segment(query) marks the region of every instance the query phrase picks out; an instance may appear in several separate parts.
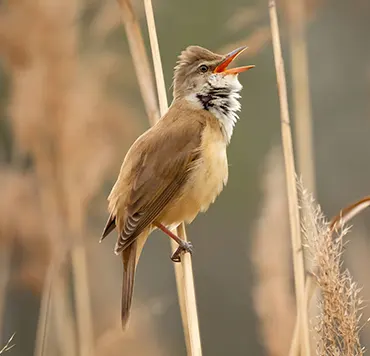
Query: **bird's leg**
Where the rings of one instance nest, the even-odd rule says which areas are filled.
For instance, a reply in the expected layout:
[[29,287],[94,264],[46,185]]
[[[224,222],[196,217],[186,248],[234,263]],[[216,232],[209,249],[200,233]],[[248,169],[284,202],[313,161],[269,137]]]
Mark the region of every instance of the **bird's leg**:
[[155,226],[160,229],[171,238],[179,245],[175,252],[172,254],[171,259],[174,262],[181,262],[180,256],[182,252],[187,252],[192,253],[193,249],[191,242],[185,241],[180,238],[175,234],[172,232],[162,224],[160,223],[154,223]]

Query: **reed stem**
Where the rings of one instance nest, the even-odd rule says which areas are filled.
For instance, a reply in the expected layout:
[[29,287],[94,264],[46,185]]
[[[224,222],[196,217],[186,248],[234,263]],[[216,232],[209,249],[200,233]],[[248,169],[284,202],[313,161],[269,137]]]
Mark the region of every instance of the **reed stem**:
[[72,266],[74,287],[74,296],[76,307],[76,312],[77,328],[79,343],[79,356],[89,356],[94,354],[93,329],[91,310],[91,301],[86,254],[86,249],[81,238],[78,238],[71,251]]
[[297,317],[299,321],[301,335],[300,339],[301,349],[301,354],[305,356],[310,356],[310,340],[305,292],[305,274],[303,250],[300,227],[300,221],[296,180],[296,173],[294,161],[293,146],[290,123],[284,63],[281,48],[279,28],[276,9],[276,5],[274,0],[270,0],[269,3],[272,38],[276,71],[280,105],[282,139],[284,156],[286,173],[286,179],[288,199],[289,216],[291,235],[294,274],[297,311]]
[[11,269],[11,262],[12,244],[8,243],[7,245],[1,247],[0,252],[0,340],[3,333],[4,312],[5,310],[6,300],[7,288],[10,277]]
[[[202,353],[198,318],[195,293],[194,280],[191,256],[189,253],[182,256],[181,265],[182,269],[181,273],[184,279],[176,285],[182,290],[179,293],[179,298],[185,298],[180,303],[180,308],[184,301],[186,307],[181,309],[182,317],[187,320],[183,322],[185,337],[189,338],[186,342],[188,353],[190,355],[200,356]],[[160,113],[162,117],[168,109],[168,105],[165,85],[162,67],[159,47],[155,24],[153,8],[151,0],[144,0],[146,14],[152,51],[158,95],[160,106]],[[177,229],[177,235],[181,238],[186,241],[187,237],[184,222]],[[179,268],[175,266],[176,279],[180,278]],[[176,243],[171,242],[172,252],[177,248]]]
[[303,0],[289,1],[290,15],[290,48],[292,81],[292,94],[294,114],[294,122],[297,153],[297,159],[298,169],[302,178],[305,188],[315,196],[316,189],[315,178],[315,164],[313,148],[312,118],[308,66],[307,43],[305,37],[306,18],[305,17],[305,5]]
[[160,118],[159,113],[157,99],[155,92],[151,69],[150,70],[149,60],[146,52],[141,30],[140,27],[139,22],[133,9],[131,0],[118,0],[121,10],[123,22],[127,36],[130,50],[134,65],[135,70],[144,104],[149,120],[152,125]]
[[[160,117],[158,109],[157,100],[148,59],[145,48],[140,28],[139,23],[133,10],[131,0],[118,0],[122,10],[122,15],[129,42],[130,49],[144,102],[150,123],[153,125]],[[193,282],[193,276],[190,256],[184,256],[181,264],[174,264],[177,289],[186,345],[188,355],[192,355],[201,356],[201,348],[197,312],[195,298],[195,290]],[[144,2],[148,25],[151,45],[152,50],[161,116],[167,111],[168,107],[167,98],[159,49],[152,5],[150,1]],[[186,239],[185,227],[181,226],[178,231],[179,237]],[[177,248],[176,244],[171,242],[171,247],[173,252]]]

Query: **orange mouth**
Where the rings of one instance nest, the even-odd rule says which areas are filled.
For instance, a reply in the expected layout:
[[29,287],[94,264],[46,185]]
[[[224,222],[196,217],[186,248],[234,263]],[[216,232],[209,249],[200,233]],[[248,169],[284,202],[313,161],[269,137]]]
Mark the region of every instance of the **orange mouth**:
[[253,68],[255,67],[255,65],[251,65],[240,67],[235,68],[227,69],[228,65],[240,54],[249,47],[243,46],[227,54],[222,62],[215,68],[213,72],[216,73],[231,74],[235,75]]

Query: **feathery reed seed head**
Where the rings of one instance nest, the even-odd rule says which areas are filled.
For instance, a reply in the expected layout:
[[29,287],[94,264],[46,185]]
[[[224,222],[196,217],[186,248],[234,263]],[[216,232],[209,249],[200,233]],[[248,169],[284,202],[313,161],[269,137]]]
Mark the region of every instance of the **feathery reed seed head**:
[[336,231],[332,231],[329,223],[324,216],[319,205],[314,200],[310,194],[299,183],[301,194],[301,203],[306,209],[305,217],[302,222],[302,230],[308,244],[308,250],[313,261],[314,275],[321,292],[321,297],[319,301],[319,312],[317,324],[315,328],[317,333],[317,355],[324,356],[332,356],[341,355],[352,356],[363,355],[364,350],[361,346],[359,334],[361,327],[360,321],[363,302],[359,294],[360,290],[352,278],[348,270],[343,268],[342,256],[344,245],[343,239],[349,228],[342,228]]

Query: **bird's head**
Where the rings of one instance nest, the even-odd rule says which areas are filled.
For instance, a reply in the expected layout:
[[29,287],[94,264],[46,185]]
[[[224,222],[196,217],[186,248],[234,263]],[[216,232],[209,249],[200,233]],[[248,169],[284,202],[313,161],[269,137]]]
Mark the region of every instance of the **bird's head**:
[[239,91],[241,86],[237,78],[237,75],[254,67],[253,65],[235,68],[227,68],[230,64],[238,55],[244,51],[247,47],[241,47],[225,55],[219,55],[199,46],[188,46],[180,55],[174,73],[174,98],[176,99],[185,97],[191,95],[206,95],[208,91],[214,88],[221,88]]

